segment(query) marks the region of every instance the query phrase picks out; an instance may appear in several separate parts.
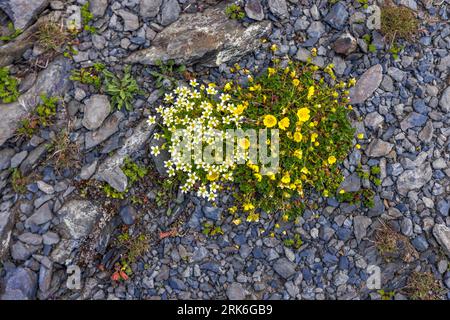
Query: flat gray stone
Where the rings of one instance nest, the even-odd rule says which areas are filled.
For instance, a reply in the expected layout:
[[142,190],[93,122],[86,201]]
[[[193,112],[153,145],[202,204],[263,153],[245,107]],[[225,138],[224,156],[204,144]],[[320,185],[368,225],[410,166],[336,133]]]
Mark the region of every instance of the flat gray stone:
[[448,86],[443,92],[439,101],[439,105],[444,112],[449,113],[450,111],[450,86]]
[[3,292],[0,297],[0,300],[30,300],[35,299],[37,288],[37,277],[35,273],[29,269],[25,268],[19,267],[7,273],[5,279],[4,284],[4,288]]
[[449,258],[450,256],[450,228],[443,224],[436,224],[433,228],[433,234],[437,241],[441,246],[443,250],[447,255]]
[[425,163],[413,169],[404,171],[399,177],[397,181],[397,188],[400,194],[405,195],[412,190],[417,190],[423,187],[427,183],[431,180],[432,174],[432,169],[430,163]]
[[90,149],[98,145],[107,139],[111,136],[118,131],[120,121],[125,117],[123,113],[119,111],[116,111],[105,120],[100,128],[95,131],[91,131],[86,133],[85,140],[85,148]]
[[233,61],[255,50],[261,45],[260,38],[267,35],[271,29],[271,22],[265,21],[250,24],[246,29],[238,21],[228,18],[225,14],[225,4],[220,4],[215,7],[207,9],[203,12],[192,14],[181,14],[178,20],[156,35],[150,48],[144,49],[131,54],[124,62],[129,63],[139,63],[147,65],[154,65],[160,60],[173,60],[177,64],[191,65],[197,63],[207,66],[215,67],[227,62]]
[[350,89],[350,99],[351,103],[355,104],[362,103],[368,99],[379,86],[382,80],[383,75],[382,72],[382,66],[379,64],[377,64],[368,69],[360,78],[357,82],[355,86]]
[[90,11],[96,19],[97,18],[104,16],[105,13],[108,5],[108,0],[89,0],[90,7]]
[[88,130],[94,130],[100,127],[109,114],[111,110],[111,106],[109,102],[108,97],[104,95],[100,95],[96,94],[91,96],[86,102],[84,108],[84,115],[82,123]]
[[8,16],[14,24],[15,29],[25,30],[29,26],[35,21],[37,17],[49,4],[49,0],[0,0],[0,9],[4,11]]
[[393,149],[394,145],[380,139],[374,139],[369,145],[365,151],[368,157],[382,157],[388,155],[391,150]]
[[12,230],[13,227],[15,222],[15,215],[13,210],[9,211],[6,211],[0,212],[0,259],[2,259],[9,248],[11,238]]
[[254,20],[258,21],[262,21],[264,18],[264,11],[262,6],[260,0],[247,0],[244,9],[248,17]]
[[277,274],[278,274],[283,278],[287,280],[291,277],[296,273],[295,268],[295,264],[291,262],[285,258],[280,258],[274,263],[273,268]]
[[153,18],[157,16],[159,12],[160,8],[162,4],[162,0],[140,0],[140,16],[143,18]]
[[58,212],[58,216],[62,222],[58,226],[62,234],[66,239],[77,240],[84,238],[90,233],[93,228],[96,221],[102,214],[101,208],[98,207],[91,202],[86,200],[71,200],[63,205],[63,206]]

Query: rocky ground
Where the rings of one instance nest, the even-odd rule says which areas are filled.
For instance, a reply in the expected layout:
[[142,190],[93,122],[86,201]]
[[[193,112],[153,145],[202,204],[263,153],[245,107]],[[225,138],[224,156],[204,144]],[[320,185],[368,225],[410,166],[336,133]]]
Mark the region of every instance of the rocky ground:
[[[382,35],[368,20],[372,13],[364,8],[363,1],[249,0],[244,2],[246,17],[240,22],[225,17],[225,4],[218,0],[90,0],[95,32],[82,31],[73,43],[74,55],[43,55],[38,45],[25,36],[49,16],[78,17],[85,0],[47,1],[0,0],[0,24],[10,21],[25,32],[15,41],[0,44],[0,66],[10,65],[13,73],[21,79],[19,101],[0,105],[0,215],[1,299],[8,299],[383,299],[389,294],[396,299],[411,299],[411,276],[431,273],[437,299],[450,299],[450,216],[450,54],[449,1],[401,0],[396,2],[415,10],[421,22],[419,35],[405,45],[395,58]],[[319,53],[312,61],[321,67],[333,62],[338,79],[354,77],[359,81],[351,94],[356,126],[365,136],[360,150],[355,149],[344,163],[344,190],[356,192],[364,188],[374,189],[373,208],[316,197],[310,199],[311,206],[296,222],[284,222],[279,214],[262,214],[259,222],[235,224],[227,210],[233,198],[226,191],[216,203],[208,203],[193,196],[184,196],[168,184],[162,164],[165,154],[152,158],[149,147],[159,142],[154,137],[158,127],[147,125],[146,119],[160,103],[161,91],[154,75],[158,59],[171,59],[188,69],[173,75],[179,82],[191,77],[220,84],[235,76],[231,68],[265,69],[274,56],[306,61],[313,46]],[[126,64],[133,64],[132,73],[142,90],[133,103],[133,110],[111,110],[109,98],[101,89],[69,80],[71,70],[92,65],[100,61],[118,75]],[[36,97],[43,91],[62,98],[56,118],[50,126],[41,128],[28,139],[16,134],[20,121],[37,106]],[[150,169],[145,177],[132,185],[121,168],[128,158]],[[127,266],[129,280],[114,279],[115,265],[134,251],[140,255]],[[81,267],[81,289],[67,287],[68,266]],[[365,172],[378,165],[381,182],[377,187],[359,174],[358,163]],[[381,269],[381,291],[367,287],[371,265]],[[101,183],[129,193],[124,199],[111,199],[97,186]],[[286,239],[297,238],[298,234],[304,243],[299,247],[286,245]],[[222,231],[215,235],[205,231],[211,225]],[[371,34],[371,49],[363,38],[365,34]],[[172,82],[166,78],[161,83],[163,89]],[[274,53],[269,49],[274,43],[278,48]]]

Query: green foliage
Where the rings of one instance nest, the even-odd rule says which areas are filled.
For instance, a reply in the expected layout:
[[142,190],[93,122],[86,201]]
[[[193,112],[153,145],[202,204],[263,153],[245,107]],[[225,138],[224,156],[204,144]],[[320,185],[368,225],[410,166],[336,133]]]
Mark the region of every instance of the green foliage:
[[90,22],[92,21],[94,17],[89,8],[90,4],[91,3],[87,2],[81,7],[81,14],[82,22],[84,30],[85,30],[91,33],[95,33],[97,31],[95,27],[89,25]]
[[417,34],[419,30],[419,22],[414,11],[404,6],[396,6],[391,4],[381,7],[381,32],[386,36],[387,40],[392,42],[398,38],[402,38],[408,40],[413,39]]
[[392,55],[395,60],[399,59],[399,54],[404,48],[404,46],[403,45],[399,46],[395,43],[392,43],[391,47],[390,47],[389,51]]
[[220,226],[215,226],[213,223],[209,222],[204,222],[202,225],[202,233],[207,236],[211,236],[222,235],[224,234]]
[[78,81],[84,84],[96,86],[95,87],[98,91],[102,84],[102,73],[105,68],[105,65],[101,63],[95,63],[93,66],[89,67],[82,68],[78,70],[73,70],[71,75],[70,80],[74,81]]
[[71,36],[64,27],[64,26],[54,21],[48,21],[40,25],[38,30],[36,34],[37,38],[37,42],[42,49],[46,52],[59,52],[63,50],[63,48],[70,44],[72,38]]
[[176,83],[176,76],[184,72],[187,68],[183,65],[175,65],[174,60],[168,60],[166,63],[161,60],[156,61],[156,65],[159,69],[159,71],[150,71],[150,73],[155,79],[155,87],[161,90],[167,89],[168,90],[173,89]]
[[228,5],[225,10],[225,14],[229,17],[228,18],[236,20],[240,20],[245,18],[245,13],[242,8],[242,7],[236,4],[230,4],[232,5]]
[[131,66],[125,67],[123,78],[121,78],[106,69],[102,71],[105,78],[105,87],[106,93],[110,95],[113,106],[120,110],[124,107],[129,111],[133,110],[132,109],[132,102],[135,95],[140,93],[140,91],[137,82],[131,74]]
[[12,171],[11,184],[14,191],[15,192],[20,194],[24,194],[27,190],[26,186],[29,182],[27,178],[22,176],[21,171],[17,168],[13,168]]
[[372,36],[370,34],[366,34],[361,38],[364,40],[368,47],[368,51],[372,53],[376,53],[377,50],[375,45],[372,42]]
[[4,36],[0,36],[0,41],[7,42],[9,42],[13,40],[23,33],[23,30],[19,29],[15,29],[14,24],[11,22],[9,22],[8,25],[9,35]]
[[118,199],[123,200],[128,192],[128,188],[126,191],[122,192],[120,192],[116,190],[107,183],[105,183],[102,188],[103,191],[107,198]]
[[49,97],[48,98],[46,94],[41,94],[40,97],[42,103],[37,106],[35,110],[36,113],[39,119],[39,123],[44,127],[45,127],[49,126],[52,119],[56,114],[57,108],[57,106],[59,99],[58,97]]
[[2,67],[4,68],[0,68],[0,101],[3,103],[11,103],[17,101],[18,97],[19,97],[18,86],[18,80],[14,77],[10,76],[10,73],[8,68],[6,67]]
[[386,291],[382,289],[377,291],[380,295],[382,300],[393,300],[394,296],[395,296],[395,292],[393,291]]
[[349,204],[355,205],[359,205],[363,204],[365,207],[372,208],[374,207],[374,199],[375,193],[373,190],[369,189],[361,189],[361,190],[354,192],[348,192],[338,193],[336,199],[340,202],[351,203]]
[[142,178],[148,173],[148,169],[144,166],[140,166],[127,157],[127,158],[124,159],[124,164],[121,168],[124,173],[127,177],[130,185],[134,184],[135,182]]
[[132,237],[127,232],[123,232],[117,236],[117,240],[116,243],[119,249],[122,249],[124,252],[123,256],[120,261],[118,270],[122,270],[128,275],[132,275],[132,270],[130,266],[135,263],[148,251],[149,247],[149,241],[146,236],[142,234],[137,236]]
[[296,233],[297,234],[294,234],[293,238],[289,238],[284,240],[283,242],[286,247],[292,247],[296,249],[299,249],[303,244],[300,234]]
[[367,9],[368,7],[368,0],[357,0],[358,3],[362,5],[364,9]]

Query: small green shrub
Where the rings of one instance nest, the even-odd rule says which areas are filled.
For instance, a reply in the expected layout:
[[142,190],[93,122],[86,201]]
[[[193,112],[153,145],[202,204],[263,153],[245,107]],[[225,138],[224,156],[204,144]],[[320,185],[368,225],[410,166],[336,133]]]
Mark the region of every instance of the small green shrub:
[[419,21],[416,17],[414,11],[406,7],[402,6],[397,6],[390,4],[391,5],[386,5],[381,8],[381,32],[386,36],[387,40],[392,42],[398,38],[409,40],[413,39],[417,34],[419,30]]
[[4,36],[0,36],[0,41],[7,42],[9,42],[13,40],[23,33],[24,32],[20,29],[15,29],[14,24],[11,22],[9,22],[8,25],[9,35]]
[[59,101],[59,97],[49,97],[48,98],[46,94],[41,94],[40,97],[42,103],[37,106],[35,111],[39,119],[39,123],[44,127],[48,127],[50,125],[53,118],[56,114],[57,109],[57,105]]
[[6,67],[2,67],[4,68],[0,68],[0,101],[3,103],[11,103],[17,101],[18,97],[19,97],[18,86],[18,80],[14,77],[10,76],[10,73],[8,68]]
[[123,78],[121,78],[106,69],[102,71],[105,79],[105,87],[106,93],[110,95],[113,106],[120,110],[124,107],[129,111],[133,110],[132,109],[132,102],[135,95],[140,93],[139,87],[136,81],[131,74],[131,66],[125,67]]
[[146,167],[142,166],[139,165],[128,158],[126,158],[125,157],[124,164],[121,168],[124,173],[127,177],[129,182],[129,184],[133,184],[143,177],[148,173],[148,169]]
[[236,4],[230,4],[232,5],[227,6],[225,10],[225,14],[231,19],[238,20],[245,18],[245,14],[241,6],[240,6]]
[[97,90],[101,88],[102,82],[102,73],[105,68],[104,64],[100,63],[95,63],[93,66],[89,67],[82,68],[78,70],[73,70],[71,75],[70,80],[75,81],[81,82],[81,83],[89,85],[93,85]]
[[82,22],[84,30],[85,30],[91,33],[95,33],[96,32],[96,28],[92,26],[89,25],[89,24],[93,19],[94,17],[89,8],[90,4],[91,3],[87,2],[81,7],[81,14]]
[[[155,79],[155,87],[162,90],[166,89],[167,90],[173,89],[175,85],[176,81],[176,76],[182,74],[187,68],[183,65],[176,66],[174,60],[168,60],[166,63],[161,60],[156,61],[156,65],[159,69],[159,71],[150,71],[150,73]],[[170,84],[168,87],[164,86],[165,82],[167,82]]]

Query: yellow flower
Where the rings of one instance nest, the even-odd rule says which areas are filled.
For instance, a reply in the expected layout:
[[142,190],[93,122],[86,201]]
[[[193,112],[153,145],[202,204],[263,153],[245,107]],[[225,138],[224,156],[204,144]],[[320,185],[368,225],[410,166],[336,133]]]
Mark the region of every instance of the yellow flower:
[[356,149],[360,149],[361,147],[361,145],[359,144],[357,144],[355,145]]
[[269,66],[268,71],[268,75],[269,77],[275,74],[276,74],[276,70],[274,68],[270,68]]
[[289,118],[285,117],[286,118],[281,119],[278,124],[279,128],[283,130],[287,130],[285,129],[288,128],[290,124],[290,122]]
[[324,190],[323,193],[324,197],[328,197],[329,195],[329,194],[328,190]]
[[281,181],[284,184],[289,184],[290,182],[290,176],[288,172],[286,172],[282,178]]
[[364,134],[363,133],[359,133],[357,136],[357,138],[361,140],[362,139],[364,139]]
[[311,53],[313,57],[317,56],[317,49],[316,48],[312,48],[311,51]]
[[257,178],[258,182],[261,182],[262,178],[262,175],[259,173],[254,173],[254,176]]
[[254,209],[255,208],[253,204],[249,203],[245,203],[243,206],[243,210],[245,211],[249,211]]
[[224,87],[224,91],[228,91],[231,90],[231,83],[229,82],[227,83],[226,83]]
[[268,176],[271,181],[272,179],[272,181],[276,179],[276,178],[275,174],[271,173],[267,174],[267,176]]
[[277,119],[272,115],[267,115],[265,116],[263,121],[265,126],[269,128],[270,128],[274,127],[277,123]]
[[315,90],[314,86],[310,86],[308,89],[307,98],[307,100],[309,100],[313,97]]
[[333,165],[336,161],[337,160],[334,156],[330,156],[329,158],[328,156],[328,163],[331,165]]
[[241,104],[239,104],[234,108],[232,109],[232,113],[235,115],[240,115],[244,112],[245,108],[245,106]]
[[209,181],[214,181],[218,179],[219,177],[219,173],[215,172],[210,172],[212,173],[207,174],[207,176],[206,176]]
[[254,212],[253,213],[249,213],[249,215],[247,217],[246,221],[249,222],[258,222],[259,220],[259,214]]
[[317,137],[318,137],[318,134],[316,133],[312,133],[311,136],[311,142],[315,142]]
[[249,90],[252,91],[258,91],[262,88],[261,87],[259,84],[255,84],[254,86],[249,87]]
[[291,78],[295,78],[296,76],[296,72],[294,69],[290,74]]
[[289,220],[289,216],[286,214],[285,213],[282,217],[282,220],[286,222],[287,221]]
[[236,225],[240,225],[242,221],[240,218],[238,218],[231,221]]
[[307,108],[302,108],[297,111],[297,116],[299,120],[299,121],[304,122],[308,121],[310,118],[310,110]]
[[243,149],[247,150],[250,146],[250,141],[246,138],[242,138],[239,143],[239,144]]
[[305,174],[309,174],[310,173],[308,169],[305,167],[304,166],[301,170],[301,172]]
[[297,87],[300,83],[299,79],[295,78],[296,79],[292,79],[294,80],[292,81],[294,86],[296,86]]
[[237,210],[237,207],[235,206],[233,206],[228,209],[230,213],[234,214]]
[[301,149],[297,149],[299,150],[295,150],[294,155],[296,157],[299,159],[302,159],[303,153]]
[[297,130],[294,134],[294,141],[299,142],[301,142],[303,138],[303,135],[298,131]]
[[271,47],[271,49],[273,52],[277,50],[278,48],[276,44],[273,44]]
[[351,78],[348,83],[350,87],[351,86],[354,86],[356,83],[356,79],[355,78]]
[[343,190],[342,188],[339,192],[339,194],[344,194],[345,192],[344,188]]

